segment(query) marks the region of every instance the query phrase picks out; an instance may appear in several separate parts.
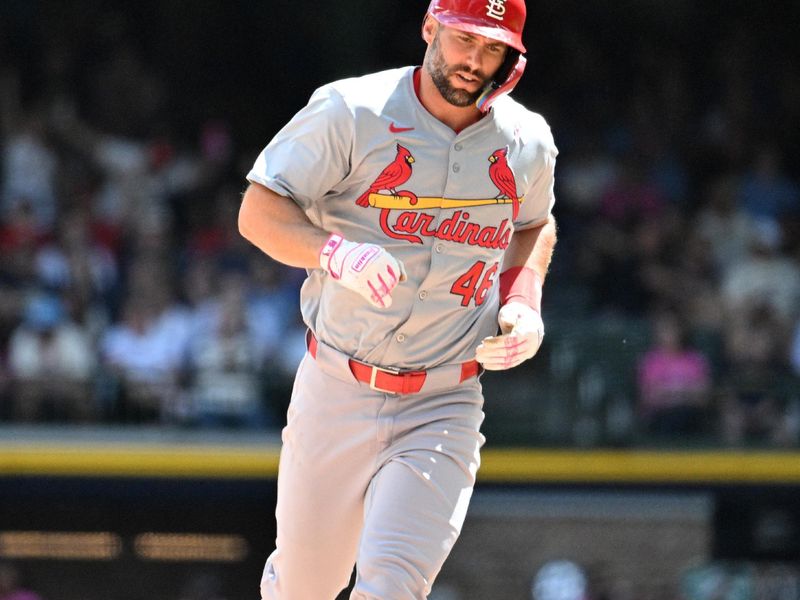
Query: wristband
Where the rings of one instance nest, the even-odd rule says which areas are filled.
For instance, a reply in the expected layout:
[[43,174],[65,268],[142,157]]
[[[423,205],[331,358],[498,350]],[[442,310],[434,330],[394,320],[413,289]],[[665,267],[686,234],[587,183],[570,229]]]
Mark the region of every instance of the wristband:
[[500,274],[500,302],[501,306],[513,301],[522,303],[541,313],[542,288],[543,284],[542,279],[537,272],[530,268],[516,266],[508,269]]
[[340,275],[334,272],[330,263],[333,255],[337,249],[341,246],[344,241],[344,239],[340,234],[332,233],[320,250],[319,256],[320,266],[329,273],[336,279],[338,279]]

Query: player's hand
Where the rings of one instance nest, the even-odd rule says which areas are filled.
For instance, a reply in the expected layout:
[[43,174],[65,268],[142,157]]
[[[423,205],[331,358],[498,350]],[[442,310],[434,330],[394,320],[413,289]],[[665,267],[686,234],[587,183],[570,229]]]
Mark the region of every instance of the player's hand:
[[398,283],[407,279],[403,264],[380,246],[374,244],[350,242],[337,234],[331,234],[320,253],[320,266],[343,286],[358,293],[375,306],[381,308],[389,308],[392,303],[391,293]]
[[540,348],[544,335],[544,326],[540,313],[527,305],[517,302],[510,302],[499,309],[498,320],[502,334],[485,338],[476,350],[476,359],[486,370],[502,370],[511,368],[534,356]]

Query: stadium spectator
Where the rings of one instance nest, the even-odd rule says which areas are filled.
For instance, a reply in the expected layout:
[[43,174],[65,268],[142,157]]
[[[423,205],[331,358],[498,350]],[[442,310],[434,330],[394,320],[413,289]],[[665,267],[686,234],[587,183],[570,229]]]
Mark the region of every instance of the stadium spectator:
[[37,225],[30,204],[25,203],[17,205],[4,221],[0,221],[0,253],[2,257],[0,264],[0,339],[7,340],[9,334],[21,321],[25,301],[28,293],[32,292],[36,287],[35,255],[39,246],[46,237],[46,233]]
[[756,236],[756,227],[754,221],[740,205],[737,198],[738,178],[731,173],[716,178],[709,183],[695,222],[695,232],[708,243],[712,258],[718,273],[727,272],[730,267],[743,261],[748,257],[751,244]]
[[710,363],[704,354],[688,346],[686,340],[686,333],[677,315],[672,312],[662,312],[653,319],[653,341],[649,350],[640,358],[638,366],[639,413],[646,432],[653,435],[678,439],[688,435],[707,434],[710,429],[711,390],[712,382]]
[[23,322],[12,332],[8,352],[8,359],[12,391],[12,415],[16,420],[25,421],[67,419],[82,422],[94,421],[98,416],[92,392],[92,384],[95,366],[95,352],[87,332],[71,320],[61,298],[50,294],[39,293],[32,296],[26,304]]
[[56,218],[57,200],[55,185],[58,166],[58,158],[49,140],[46,120],[40,112],[30,112],[20,116],[19,126],[16,131],[12,131],[5,142],[2,154],[3,173],[1,182],[2,216],[5,217],[19,208],[21,203],[27,205],[37,226],[42,229],[48,229],[52,227]]
[[109,397],[104,398],[107,408],[116,418],[131,422],[171,422],[182,412],[180,393],[187,340],[189,331],[188,320],[184,321],[177,306],[164,303],[162,294],[158,287],[162,282],[156,282],[153,286],[142,286],[128,293],[123,302],[121,319],[111,324],[100,339],[100,353]]
[[800,214],[800,186],[783,172],[781,150],[773,144],[763,146],[757,149],[751,168],[744,174],[739,192],[742,206],[750,217],[757,220],[763,220],[778,223],[786,216]]
[[[259,341],[261,354],[268,363],[283,359],[294,360],[296,353],[289,352],[287,357],[286,339],[292,336],[292,330],[298,330],[303,338],[306,328],[302,323],[296,301],[302,281],[301,271],[287,267],[270,259],[266,259],[260,252],[250,252],[249,257],[248,284],[247,295],[251,324]],[[299,361],[284,375],[293,374]]]
[[728,319],[724,334],[724,365],[720,383],[722,439],[731,446],[752,443],[774,445],[797,444],[796,434],[791,423],[787,419],[786,404],[789,399],[788,372],[785,349],[787,336],[786,324],[766,303],[738,312],[735,319]]
[[189,316],[188,326],[189,330],[187,335],[189,339],[206,332],[213,328],[218,295],[220,290],[220,271],[215,261],[209,257],[192,257],[187,260],[180,278],[180,294]]
[[263,357],[256,330],[250,326],[246,294],[246,283],[241,276],[228,275],[223,283],[220,294],[212,306],[212,316],[207,327],[197,328],[189,342],[187,351],[191,404],[190,419],[204,425],[225,424],[254,428],[263,427],[266,419],[260,373],[263,367]]
[[748,254],[741,262],[732,265],[722,274],[721,287],[721,295],[724,310],[729,321],[737,319],[738,315],[745,314],[754,308],[763,306],[788,326],[800,309],[800,265],[781,251],[782,240],[781,231],[777,223],[772,221],[758,221],[756,229],[756,234],[751,241]]
[[35,256],[36,269],[39,281],[44,287],[54,290],[71,290],[84,306],[96,302],[107,302],[118,278],[116,259],[108,248],[98,243],[93,239],[90,222],[87,213],[78,209],[74,209],[61,216],[56,228],[57,236],[41,246]]

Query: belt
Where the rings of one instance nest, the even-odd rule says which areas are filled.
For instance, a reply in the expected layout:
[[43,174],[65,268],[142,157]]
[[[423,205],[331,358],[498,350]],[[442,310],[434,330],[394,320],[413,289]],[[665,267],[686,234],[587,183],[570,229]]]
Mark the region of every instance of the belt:
[[[420,392],[428,374],[425,370],[415,371],[403,371],[379,367],[361,362],[351,358],[348,362],[351,371],[356,380],[369,384],[370,388],[380,392],[396,394],[411,394]],[[461,364],[460,380],[455,383],[460,383],[479,374],[481,369],[478,361],[472,360]],[[318,343],[314,333],[309,331],[308,338],[308,350],[312,358],[316,359]]]

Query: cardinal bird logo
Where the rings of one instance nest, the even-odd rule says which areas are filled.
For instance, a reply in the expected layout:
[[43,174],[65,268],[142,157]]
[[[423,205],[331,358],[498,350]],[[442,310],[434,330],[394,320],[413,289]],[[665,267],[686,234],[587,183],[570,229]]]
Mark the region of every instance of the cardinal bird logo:
[[494,151],[488,159],[490,163],[489,172],[490,179],[500,192],[495,199],[503,197],[511,199],[513,206],[512,220],[516,220],[519,212],[520,200],[517,193],[515,177],[507,161],[508,146]]
[[395,158],[378,176],[366,191],[357,199],[356,204],[362,207],[369,206],[369,196],[382,190],[389,190],[393,195],[398,196],[397,187],[405,183],[410,177],[412,173],[412,163],[416,162],[408,149],[397,143],[397,153]]

